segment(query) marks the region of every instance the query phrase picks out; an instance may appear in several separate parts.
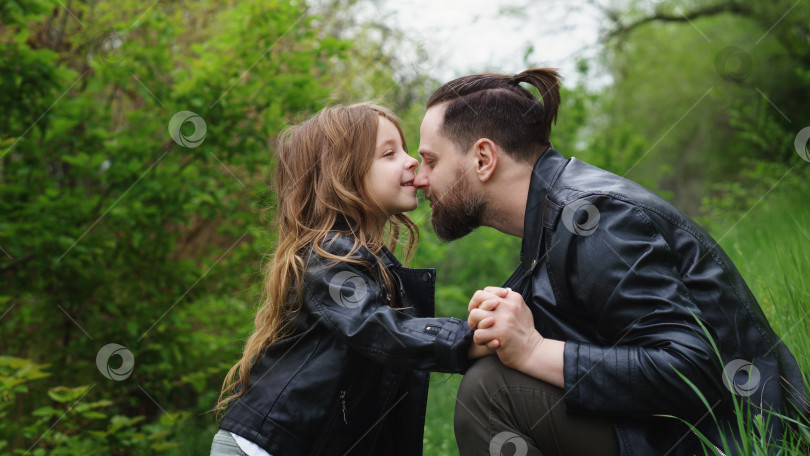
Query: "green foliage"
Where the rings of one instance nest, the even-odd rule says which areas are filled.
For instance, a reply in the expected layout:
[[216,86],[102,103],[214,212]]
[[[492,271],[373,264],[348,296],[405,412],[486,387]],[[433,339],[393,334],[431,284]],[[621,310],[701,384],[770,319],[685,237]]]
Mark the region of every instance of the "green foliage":
[[[0,2],[0,219],[0,454],[205,454],[217,427],[211,414],[226,370],[235,362],[252,327],[263,259],[272,251],[276,235],[269,222],[276,196],[268,191],[275,135],[288,123],[302,119],[327,104],[377,99],[399,113],[411,154],[415,154],[425,99],[439,84],[428,75],[439,55],[416,38],[373,19],[360,19],[357,6],[376,7],[375,1],[335,0],[317,1],[205,0],[191,4],[179,2],[13,0]],[[807,293],[801,286],[810,269],[804,246],[809,241],[805,185],[808,167],[792,150],[797,128],[808,124],[807,10],[797,7],[766,35],[792,1],[741,3],[741,12],[693,18],[695,23],[650,21],[608,42],[601,62],[579,62],[583,79],[607,68],[612,84],[591,91],[583,85],[563,88],[563,106],[551,140],[558,150],[632,178],[662,192],[701,219],[737,262],[778,331],[806,370],[810,365]],[[453,244],[439,242],[429,224],[429,209],[423,205],[411,214],[423,232],[413,266],[438,268],[437,315],[466,318],[468,299],[476,289],[503,283],[519,262],[520,240],[485,228]],[[452,413],[460,376],[432,375],[425,443],[426,454],[453,454]],[[742,82],[724,79],[715,66],[718,54],[730,44],[744,49],[754,63]],[[97,365],[98,350],[111,342],[130,350],[136,363],[129,377],[116,381],[104,375],[118,367],[118,355]],[[182,110],[194,113],[206,124],[201,144],[189,143],[201,127],[182,121],[171,138],[170,119]],[[634,1],[623,20],[668,12],[674,5]],[[681,6],[700,9],[705,3],[697,0]]]
[[810,311],[810,294],[807,289],[806,279],[810,273],[810,253],[806,247],[810,239],[810,213],[806,203],[810,197],[806,176],[810,170],[806,166],[803,170],[805,178],[792,185],[781,184],[744,217],[717,225],[713,234],[738,268],[759,301],[771,324],[794,355],[805,373],[810,372],[810,320],[806,317]]
[[[7,450],[13,450],[13,454],[31,454],[74,455],[78,454],[95,455],[119,455],[139,453],[158,453],[173,446],[167,439],[171,440],[175,423],[184,419],[185,412],[177,412],[173,415],[168,415],[149,425],[143,427],[144,416],[129,417],[115,414],[114,401],[103,399],[93,401],[83,400],[97,385],[84,385],[76,387],[57,386],[48,388],[46,394],[50,401],[30,412],[30,417],[18,431],[21,437],[32,443],[29,447],[14,450],[9,444],[11,437],[6,435],[0,442],[0,454],[10,454]],[[10,418],[9,409],[15,407],[20,410],[26,396],[42,390],[35,382],[50,376],[45,370],[48,366],[35,363],[28,359],[1,356],[0,361],[0,393],[2,397],[0,404],[0,419],[7,423]],[[46,453],[43,446],[54,449]]]
[[725,0],[719,2],[698,0],[686,3],[667,2],[617,1],[611,2],[617,13],[600,66],[608,71],[614,81],[598,91],[586,147],[579,155],[663,193],[693,216],[699,213],[701,196],[709,192],[721,192],[716,185],[736,180],[739,170],[750,166],[750,160],[796,165],[800,160],[794,150],[793,141],[798,130],[810,123],[807,107],[810,94],[801,88],[807,85],[808,52],[806,44],[808,13],[789,2],[740,2]]
[[454,433],[454,426],[453,422],[458,388],[463,376],[456,374],[431,373],[431,377],[426,417],[423,452],[427,456],[441,456],[458,455],[458,450]]
[[49,366],[35,363],[28,359],[19,358],[7,356],[0,356],[0,420],[5,421],[9,416],[9,410],[13,405],[17,395],[29,393],[29,383],[50,376],[43,370]]

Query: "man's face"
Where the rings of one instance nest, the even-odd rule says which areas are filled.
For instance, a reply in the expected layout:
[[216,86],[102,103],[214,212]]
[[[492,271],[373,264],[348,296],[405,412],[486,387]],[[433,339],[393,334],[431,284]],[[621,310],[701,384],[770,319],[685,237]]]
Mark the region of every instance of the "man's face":
[[422,160],[414,182],[415,186],[424,191],[432,209],[431,222],[438,237],[445,241],[451,241],[465,236],[481,225],[485,207],[485,200],[472,179],[473,169],[473,162],[466,151],[462,151],[449,139],[441,134],[440,130],[446,105],[440,104],[427,110],[420,129],[420,139],[419,154]]

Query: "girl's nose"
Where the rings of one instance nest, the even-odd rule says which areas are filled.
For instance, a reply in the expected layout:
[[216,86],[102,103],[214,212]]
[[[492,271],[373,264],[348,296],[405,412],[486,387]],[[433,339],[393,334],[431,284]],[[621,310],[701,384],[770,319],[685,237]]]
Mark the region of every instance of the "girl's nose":
[[414,158],[409,156],[406,165],[406,169],[411,171],[415,170],[418,164],[418,160]]

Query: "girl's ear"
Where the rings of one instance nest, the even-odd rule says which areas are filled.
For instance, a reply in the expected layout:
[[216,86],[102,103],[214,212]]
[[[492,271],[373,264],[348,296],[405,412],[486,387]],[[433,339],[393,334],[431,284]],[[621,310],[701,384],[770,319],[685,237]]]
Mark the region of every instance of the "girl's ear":
[[488,181],[492,176],[497,166],[499,158],[499,150],[492,140],[485,138],[480,138],[473,146],[473,157],[475,161],[474,168],[479,180],[483,183]]

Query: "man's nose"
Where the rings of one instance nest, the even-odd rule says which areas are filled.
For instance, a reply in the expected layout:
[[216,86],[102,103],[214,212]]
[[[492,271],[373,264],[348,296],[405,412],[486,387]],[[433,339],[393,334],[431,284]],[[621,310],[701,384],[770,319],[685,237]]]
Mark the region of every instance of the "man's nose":
[[420,166],[417,171],[414,181],[414,186],[418,189],[425,190],[428,186],[427,172],[424,166]]

